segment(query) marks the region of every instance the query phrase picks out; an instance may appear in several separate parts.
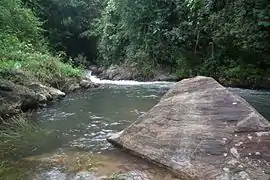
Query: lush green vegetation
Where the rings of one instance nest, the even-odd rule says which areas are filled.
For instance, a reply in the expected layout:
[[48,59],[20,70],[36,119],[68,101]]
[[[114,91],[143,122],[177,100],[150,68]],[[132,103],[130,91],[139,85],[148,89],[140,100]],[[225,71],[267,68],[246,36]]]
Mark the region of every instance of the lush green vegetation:
[[[24,0],[25,4],[33,10],[43,22],[44,35],[47,37],[54,52],[60,51],[72,58],[75,65],[85,65],[88,63],[94,63],[97,55],[97,37],[92,34],[93,25],[94,20],[99,17],[101,5],[100,0]],[[82,58],[83,55],[86,59]]]
[[118,0],[107,0],[97,29],[100,39],[98,47],[100,56],[100,60],[103,64],[120,63],[127,61],[137,62],[139,66],[148,67],[170,67],[172,72],[181,77],[193,76],[197,74],[211,76],[223,81],[234,83],[237,85],[252,86],[258,87],[267,81],[269,83],[270,67],[270,3],[266,0],[248,0],[244,1],[240,0],[233,1],[215,0],[202,1],[200,0],[174,0],[170,1],[162,0],[140,0],[136,1],[128,0],[124,1]]
[[[255,87],[268,87],[270,75],[270,3],[266,0],[238,0],[234,1],[216,0],[209,0],[205,1],[199,0],[139,0],[135,1],[129,0],[42,0],[2,0],[0,4],[0,15],[1,57],[2,61],[0,67],[9,69],[17,66],[19,61],[22,68],[31,70],[42,65],[45,73],[54,69],[53,73],[76,77],[81,72],[60,62],[70,62],[77,66],[95,64],[106,66],[113,64],[132,63],[137,64],[137,68],[145,77],[153,75],[154,69],[160,68],[167,69],[181,78],[199,75],[212,76],[224,83],[233,84],[238,86]],[[49,81],[51,77],[46,77],[44,81]],[[53,57],[48,49],[55,54]],[[49,67],[53,64],[55,68]]]
[[81,75],[81,70],[72,67],[71,65],[63,63],[61,57],[52,55],[48,49],[49,49],[45,39],[43,36],[42,23],[35,15],[32,10],[29,9],[24,6],[21,0],[2,0],[0,3],[0,69],[2,77],[7,78],[4,73],[14,70],[22,70],[34,79],[45,83],[49,83],[61,77],[75,77]]

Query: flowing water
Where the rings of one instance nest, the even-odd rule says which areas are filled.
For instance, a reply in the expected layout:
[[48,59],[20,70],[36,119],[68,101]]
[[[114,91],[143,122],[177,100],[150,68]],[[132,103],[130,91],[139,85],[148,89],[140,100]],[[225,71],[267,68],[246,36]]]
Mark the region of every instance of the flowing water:
[[[34,155],[24,159],[28,162],[36,162],[25,165],[31,169],[30,179],[58,180],[71,179],[68,175],[79,171],[88,171],[90,170],[99,176],[108,176],[114,173],[125,172],[141,172],[146,174],[149,179],[157,180],[176,179],[164,170],[127,154],[109,144],[106,140],[110,135],[123,129],[132,123],[141,114],[148,111],[174,83],[162,82],[143,83],[134,81],[114,81],[100,80],[90,75],[91,80],[97,83],[103,84],[100,88],[88,90],[71,94],[61,101],[47,108],[39,110],[36,114],[33,115],[33,119],[38,119],[39,126],[54,133],[50,136],[45,136],[40,140],[44,146],[36,151]],[[263,115],[270,120],[270,92],[228,88],[232,91],[242,96],[249,102]],[[91,179],[90,177],[84,179]]]

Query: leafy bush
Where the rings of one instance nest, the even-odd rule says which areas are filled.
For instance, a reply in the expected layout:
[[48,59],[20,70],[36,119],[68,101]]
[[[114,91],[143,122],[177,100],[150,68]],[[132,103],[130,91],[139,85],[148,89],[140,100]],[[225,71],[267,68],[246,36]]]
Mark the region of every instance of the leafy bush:
[[59,78],[74,77],[78,77],[82,76],[82,72],[79,68],[74,68],[72,65],[63,63],[60,58],[56,57],[54,57],[48,53],[32,52],[34,53],[26,53],[20,50],[16,50],[18,51],[13,51],[13,53],[6,52],[4,57],[0,62],[0,70],[2,71],[19,70],[19,69],[24,71],[31,75],[32,75],[32,77],[44,83],[49,83],[53,80]]
[[[141,0],[136,1],[130,0],[123,1],[117,0],[106,0],[102,15],[96,25],[97,33],[100,38],[98,46],[100,63],[105,64],[119,64],[131,59],[138,64],[146,64],[155,67],[159,65],[166,66],[174,69],[176,74],[181,77],[198,75],[197,74],[215,77],[224,76],[236,79],[240,81],[251,76],[250,80],[250,84],[257,82],[258,77],[254,78],[256,73],[262,78],[264,76],[270,76],[268,69],[270,68],[270,33],[269,29],[270,5],[267,0],[252,0],[244,1],[240,0],[232,1],[218,1],[214,0],[204,1],[195,1],[161,0],[157,1]],[[222,71],[223,67],[229,70]],[[253,73],[249,71],[253,69]]]
[[59,62],[60,70],[60,71],[62,75],[62,76],[67,77],[81,77],[82,75],[82,70],[78,68],[74,68],[72,65],[63,63],[61,62]]
[[[63,63],[61,57],[54,56],[50,53],[42,35],[41,25],[40,21],[36,18],[33,12],[29,9],[25,8],[20,0],[8,1],[10,0],[4,0],[0,2],[0,18],[1,22],[0,29],[0,71],[23,70],[27,75],[36,80],[40,81],[44,83],[49,83],[59,78],[72,77],[77,77],[83,75],[80,69],[73,68],[71,65]],[[4,73],[0,73],[3,75]]]

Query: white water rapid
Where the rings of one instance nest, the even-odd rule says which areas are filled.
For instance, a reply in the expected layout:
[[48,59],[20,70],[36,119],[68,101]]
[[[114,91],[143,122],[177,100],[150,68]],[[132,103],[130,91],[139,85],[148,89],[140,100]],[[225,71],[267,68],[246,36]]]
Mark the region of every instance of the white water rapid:
[[102,80],[100,79],[96,76],[92,75],[92,72],[88,70],[86,71],[85,72],[85,77],[89,79],[93,82],[97,84],[106,84],[117,85],[132,86],[149,85],[153,85],[165,87],[170,87],[174,85],[174,82],[161,81],[143,82],[131,80]]

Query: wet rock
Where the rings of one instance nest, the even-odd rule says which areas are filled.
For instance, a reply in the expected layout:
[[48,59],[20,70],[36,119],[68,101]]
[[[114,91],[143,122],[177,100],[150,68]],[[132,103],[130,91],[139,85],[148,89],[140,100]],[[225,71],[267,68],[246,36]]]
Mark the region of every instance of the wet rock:
[[30,89],[34,90],[37,95],[43,99],[45,98],[45,101],[52,101],[54,99],[58,99],[64,97],[65,97],[66,94],[63,92],[55,88],[46,86],[43,85],[38,83],[33,83],[35,84],[32,84],[28,86]]
[[[185,79],[179,82],[164,95],[158,104],[153,107],[149,112],[141,116],[130,126],[118,134],[108,139],[110,142],[122,147],[135,154],[148,160],[162,165],[172,171],[180,177],[186,179],[214,180],[229,179],[235,177],[244,178],[249,177],[253,180],[259,180],[270,177],[264,170],[270,161],[270,133],[264,133],[270,130],[270,123],[262,116],[241,97],[234,94],[222,86],[212,78],[199,76],[191,79]],[[236,161],[227,164],[231,160]],[[240,170],[240,173],[234,169]]]
[[94,176],[93,173],[86,171],[84,172],[80,172],[75,175],[71,180],[101,180],[101,178],[99,177]]
[[66,93],[73,92],[74,92],[80,89],[80,80],[79,80],[75,78],[66,78],[61,80],[60,80],[56,83],[53,84],[53,88],[54,87],[61,90],[62,91]]
[[84,79],[80,81],[80,87],[84,89],[94,88],[98,87],[98,85],[87,79]]
[[0,85],[1,83],[0,92],[0,116],[3,117],[10,115],[16,114],[22,110],[25,111],[29,109],[34,109],[38,107],[39,101],[38,103],[38,98],[35,92],[32,90],[26,87],[19,85],[14,84],[13,82],[1,79],[0,80]]
[[80,84],[76,82],[77,83],[74,83],[67,85],[67,87],[65,91],[66,92],[74,92],[80,89]]
[[153,81],[176,81],[178,80],[177,76],[173,75],[169,73],[163,72],[156,72],[156,76],[155,74],[153,79],[151,80]]
[[236,174],[232,177],[232,180],[251,180],[251,179],[248,173],[244,171],[242,171]]
[[1,104],[0,112],[0,116],[3,117],[10,115],[13,115],[18,113],[21,111],[27,111],[32,109],[36,109],[41,106],[55,99],[66,96],[64,95],[66,94],[57,89],[51,87],[45,86],[39,83],[34,83],[27,85],[22,85],[16,84],[10,81],[0,79],[0,106]]
[[136,171],[131,171],[123,173],[122,173],[112,176],[116,178],[114,179],[121,180],[149,180],[149,179],[145,173],[138,171],[134,170]]
[[138,66],[134,63],[129,63],[127,62],[122,65],[112,65],[108,68],[105,71],[103,68],[102,73],[95,73],[97,68],[93,68],[92,73],[94,75],[98,75],[98,77],[102,79],[117,80],[129,80],[148,81],[176,81],[180,78],[172,74],[167,70],[161,69],[153,69],[151,73],[149,73],[149,77],[142,75],[138,69]]
[[55,169],[56,170],[52,170],[38,174],[34,179],[35,180],[101,180],[102,178],[96,176],[91,172],[86,171],[84,172],[79,172],[74,175],[70,174],[68,174],[64,173],[59,170]]
[[52,171],[45,172],[38,175],[33,179],[35,180],[67,180],[67,175],[58,170],[50,170]]
[[98,71],[98,67],[94,65],[92,65],[88,67],[88,71],[89,70],[93,73],[91,74],[95,74],[96,75]]
[[97,85],[89,80],[90,79],[83,79],[71,78],[68,78],[60,80],[57,84],[53,84],[53,86],[57,88],[66,93],[74,92],[80,89],[84,89],[93,88],[97,87]]
[[102,74],[105,70],[105,68],[101,67],[99,67],[92,65],[93,66],[89,66],[88,69],[89,70],[91,71],[93,75],[98,75]]
[[117,80],[134,80],[137,75],[137,73],[136,69],[133,64],[125,64],[122,66],[116,65],[112,65],[101,74],[98,76],[102,79]]

